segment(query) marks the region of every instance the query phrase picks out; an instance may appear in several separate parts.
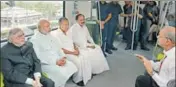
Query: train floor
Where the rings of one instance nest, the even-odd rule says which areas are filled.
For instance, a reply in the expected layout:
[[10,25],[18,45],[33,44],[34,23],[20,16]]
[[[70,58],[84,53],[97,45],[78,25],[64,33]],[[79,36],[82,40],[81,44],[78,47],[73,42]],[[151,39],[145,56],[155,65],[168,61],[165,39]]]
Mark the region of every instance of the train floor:
[[[139,48],[135,51],[129,50],[128,51],[124,50],[124,49],[126,45],[124,42],[120,41],[116,41],[115,44],[116,47],[118,47],[118,49],[117,51],[113,51],[113,54],[109,55],[108,54],[107,60],[109,64],[110,68],[110,70],[100,74],[93,77],[93,79],[89,81],[87,85],[84,87],[134,87],[135,85],[135,81],[137,76],[143,74],[145,70],[143,64],[133,55],[137,53],[145,56],[150,59],[152,59],[153,45],[149,45],[150,51],[144,51]],[[66,87],[79,87],[70,80],[69,80],[66,85]]]

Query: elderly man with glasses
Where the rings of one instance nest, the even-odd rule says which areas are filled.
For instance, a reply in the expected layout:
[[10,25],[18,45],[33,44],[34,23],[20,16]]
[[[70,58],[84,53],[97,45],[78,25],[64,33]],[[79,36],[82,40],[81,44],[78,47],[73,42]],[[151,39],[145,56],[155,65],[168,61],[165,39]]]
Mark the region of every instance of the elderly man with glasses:
[[8,42],[8,43],[1,48],[1,56],[2,70],[4,77],[4,79],[5,87],[54,87],[54,82],[51,80],[42,76],[41,75],[41,68],[40,61],[37,57],[34,51],[32,43],[28,42],[25,41],[25,39],[24,32],[19,28],[14,28],[9,31]]
[[173,79],[175,79],[175,47],[175,32],[176,28],[175,27],[165,26],[160,32],[158,38],[158,43],[164,50],[165,58],[162,60],[158,62],[149,61],[148,59],[141,55],[136,55],[142,62],[144,65],[149,75],[142,75],[137,77],[135,87],[167,87],[168,82]]

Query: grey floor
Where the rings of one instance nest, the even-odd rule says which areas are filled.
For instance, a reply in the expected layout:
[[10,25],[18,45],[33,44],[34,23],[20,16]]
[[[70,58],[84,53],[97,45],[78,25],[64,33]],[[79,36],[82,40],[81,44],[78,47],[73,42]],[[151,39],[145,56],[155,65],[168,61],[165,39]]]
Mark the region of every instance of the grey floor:
[[[117,51],[113,51],[113,53],[112,55],[108,55],[107,60],[109,64],[110,68],[110,71],[107,71],[94,77],[85,87],[134,87],[136,77],[141,74],[143,74],[145,69],[144,68],[142,64],[134,55],[136,53],[141,54],[145,56],[149,59],[152,59],[152,52],[153,46],[149,46],[150,49],[151,47],[151,51],[146,51],[140,50],[139,46],[137,51],[133,51],[129,50],[129,51],[124,50],[124,49],[126,45],[124,42],[120,42],[120,41],[115,43],[115,46],[119,48]],[[76,86],[71,80],[69,80],[66,85],[66,87],[78,87],[80,86]]]

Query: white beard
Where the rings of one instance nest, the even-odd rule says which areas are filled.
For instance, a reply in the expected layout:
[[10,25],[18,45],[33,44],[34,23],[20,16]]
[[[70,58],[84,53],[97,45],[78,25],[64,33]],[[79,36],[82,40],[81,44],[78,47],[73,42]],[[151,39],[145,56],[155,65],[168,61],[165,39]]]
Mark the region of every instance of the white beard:
[[47,32],[43,31],[38,31],[41,33],[45,35],[49,34],[50,32],[51,31]]
[[17,44],[13,43],[15,46],[20,47],[24,45],[26,43]]

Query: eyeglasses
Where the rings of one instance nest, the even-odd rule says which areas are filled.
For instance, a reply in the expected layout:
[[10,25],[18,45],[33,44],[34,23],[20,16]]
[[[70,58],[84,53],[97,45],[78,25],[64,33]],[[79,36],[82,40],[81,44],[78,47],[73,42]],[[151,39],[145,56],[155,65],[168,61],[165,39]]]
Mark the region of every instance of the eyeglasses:
[[18,35],[17,34],[16,39],[20,39],[20,38],[24,37],[24,33]]
[[171,39],[167,37],[163,37],[157,36],[158,40],[160,38],[167,38],[165,39],[170,40],[173,41]]
[[160,38],[165,38],[167,37],[163,37],[157,36],[158,40]]

